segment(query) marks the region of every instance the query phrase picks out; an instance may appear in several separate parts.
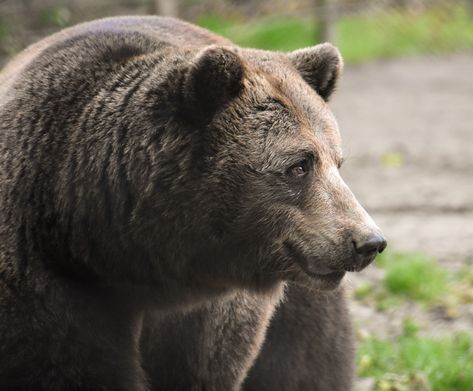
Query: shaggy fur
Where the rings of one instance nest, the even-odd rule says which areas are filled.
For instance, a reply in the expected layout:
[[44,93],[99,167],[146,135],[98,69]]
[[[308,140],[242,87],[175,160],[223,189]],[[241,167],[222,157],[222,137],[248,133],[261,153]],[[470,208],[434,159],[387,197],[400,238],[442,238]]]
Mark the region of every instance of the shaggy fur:
[[[354,354],[352,329],[342,288],[326,292],[315,292],[303,287],[292,284],[287,289],[285,297],[273,316],[261,349],[261,337],[254,334],[254,328],[264,332],[267,316],[272,310],[270,302],[258,296],[241,293],[185,313],[171,313],[164,315],[157,312],[147,315],[141,341],[144,367],[150,378],[151,390],[156,391],[174,390],[178,391],[193,390],[239,390],[243,379],[247,376],[241,389],[245,391],[345,391],[351,390],[354,376]],[[253,365],[248,375],[248,367]]]
[[344,391],[351,390],[354,377],[354,345],[351,324],[346,306],[343,289],[324,292],[314,292],[296,285],[291,285],[288,290],[286,299],[277,310],[268,330],[264,345],[244,384],[243,391]]
[[[240,48],[208,31],[177,20],[157,17],[126,17],[105,19],[66,29],[28,48],[3,70],[0,80],[0,388],[26,390],[145,390],[160,368],[143,360],[142,351],[174,351],[166,343],[167,335],[180,330],[183,340],[189,340],[189,314],[199,309],[197,334],[205,336],[197,371],[183,366],[183,378],[197,372],[194,389],[238,389],[254,359],[285,282],[301,284],[312,291],[336,289],[346,271],[360,270],[370,262],[383,245],[368,254],[359,252],[356,246],[379,231],[337,173],[342,160],[338,127],[326,103],[334,88],[343,63],[336,48],[326,44],[286,54]],[[341,310],[327,306],[327,328]],[[144,342],[147,335],[164,340],[154,347]],[[230,379],[219,380],[218,366]],[[324,318],[322,308],[315,318]],[[294,311],[302,304],[296,299]]]
[[256,357],[262,344],[267,326],[275,305],[280,300],[280,290],[271,295],[258,295],[243,291],[214,301],[186,312],[173,312],[164,314],[158,311],[148,313],[145,319],[141,342],[144,368],[149,376],[152,391],[179,390],[205,390],[209,391],[226,390],[239,390],[241,385]]

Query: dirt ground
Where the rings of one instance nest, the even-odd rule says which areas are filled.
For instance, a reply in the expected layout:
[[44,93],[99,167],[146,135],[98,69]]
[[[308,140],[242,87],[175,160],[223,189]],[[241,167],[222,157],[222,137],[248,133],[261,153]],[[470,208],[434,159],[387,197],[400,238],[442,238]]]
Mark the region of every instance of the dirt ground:
[[[346,69],[341,85],[332,105],[338,119],[343,138],[346,161],[342,174],[357,196],[381,227],[389,240],[391,248],[403,251],[423,251],[437,257],[447,265],[462,262],[473,266],[473,54],[458,54],[444,57],[425,57],[382,62]],[[383,156],[389,153],[400,154],[405,162],[399,167],[382,165]]]
[[[346,69],[338,93],[334,96],[332,106],[337,116],[342,134],[346,159],[342,174],[356,195],[385,233],[391,250],[424,252],[433,256],[446,268],[455,271],[473,267],[473,76],[473,53],[433,57],[422,57],[378,62]],[[462,306],[456,319],[445,319],[434,311],[426,312],[414,305],[381,313],[359,303],[353,303],[353,313],[356,323],[369,332],[391,336],[399,332],[403,317],[411,316],[436,333],[457,330],[473,331],[473,305]],[[348,284],[354,288],[364,281],[376,283],[383,279],[381,270],[371,266],[360,274],[350,276]]]

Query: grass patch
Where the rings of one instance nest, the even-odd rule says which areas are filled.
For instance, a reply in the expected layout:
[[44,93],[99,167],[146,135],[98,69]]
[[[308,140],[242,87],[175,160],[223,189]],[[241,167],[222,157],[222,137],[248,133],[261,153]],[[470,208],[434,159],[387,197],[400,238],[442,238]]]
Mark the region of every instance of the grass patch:
[[[434,53],[469,48],[473,48],[473,23],[466,7],[463,3],[452,6],[434,7],[420,13],[396,12],[382,12],[342,17],[336,23],[337,43],[347,63],[357,63],[373,59],[421,53]],[[302,47],[313,45],[319,41],[313,18],[302,19],[287,17],[268,18],[245,22],[238,19],[227,19],[215,16],[200,17],[197,23],[231,39],[240,46],[274,50],[290,51]]]
[[380,311],[384,311],[392,308],[396,308],[401,306],[405,302],[404,298],[391,294],[381,285],[374,285],[370,283],[363,283],[358,285],[354,292],[354,298],[359,301],[367,305],[375,308]]
[[473,345],[472,336],[462,333],[451,336],[439,338],[417,336],[416,327],[410,320],[404,333],[398,340],[394,341],[368,338],[360,342],[358,349],[358,365],[360,377],[371,377],[376,379],[375,391],[401,391],[406,390],[444,391],[448,390],[465,391],[473,391]]
[[363,283],[356,287],[354,294],[354,298],[359,301],[383,311],[390,308],[396,308],[409,300],[430,306],[435,304],[447,309],[452,310],[454,306],[460,303],[469,302],[469,298],[473,292],[464,281],[468,277],[453,275],[439,265],[436,260],[424,254],[418,253],[402,253],[386,251],[377,258],[376,265],[384,270],[382,284]]
[[337,30],[340,38],[339,45],[341,51],[345,57],[347,62],[356,63],[372,59],[411,55],[421,53],[436,53],[473,47],[473,23],[464,3],[449,7],[434,7],[422,13],[396,12],[365,15],[340,19],[337,24]]
[[[367,337],[360,333],[357,360],[358,375],[362,378],[370,378],[375,380],[374,391],[473,391],[473,335],[469,333],[458,333],[441,337],[423,336],[419,333],[419,325],[411,318],[404,318],[401,334],[398,338],[385,339],[374,337]],[[422,254],[386,252],[379,257],[378,264],[385,272],[383,283],[378,286],[362,285],[355,290],[355,299],[374,305],[379,309],[391,308],[411,300],[430,305],[435,304],[436,308],[442,309],[449,318],[458,303],[471,303],[469,289],[473,286],[472,274],[467,270],[454,274],[448,272],[439,266],[434,259]]]
[[384,266],[385,271],[384,284],[387,291],[392,294],[410,299],[427,303],[432,303],[438,301],[443,298],[448,291],[449,273],[438,265],[434,259],[422,254],[410,254],[388,253],[380,259],[380,264]]
[[214,16],[206,16],[200,18],[197,22],[200,26],[204,27],[229,38],[239,45],[245,47],[250,47],[271,50],[277,50],[290,51],[299,48],[313,45],[316,41],[316,26],[312,23],[308,23],[302,20],[294,18],[283,18],[277,17],[246,23],[239,23],[238,21],[225,19]]

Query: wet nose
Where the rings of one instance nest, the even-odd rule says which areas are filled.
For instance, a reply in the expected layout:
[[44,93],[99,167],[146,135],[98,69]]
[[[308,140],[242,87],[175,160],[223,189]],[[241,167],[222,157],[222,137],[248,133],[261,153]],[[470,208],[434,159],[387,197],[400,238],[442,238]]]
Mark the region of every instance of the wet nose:
[[387,247],[387,243],[384,237],[379,234],[372,234],[366,239],[358,242],[354,242],[355,249],[357,253],[363,256],[375,255],[376,253],[380,253]]

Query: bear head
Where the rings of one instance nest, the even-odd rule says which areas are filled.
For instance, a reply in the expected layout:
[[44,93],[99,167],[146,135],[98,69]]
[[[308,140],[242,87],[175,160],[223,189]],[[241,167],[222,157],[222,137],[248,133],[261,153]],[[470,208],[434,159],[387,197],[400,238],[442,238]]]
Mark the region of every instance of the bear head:
[[[262,289],[282,280],[293,280],[320,289],[334,289],[347,271],[359,271],[369,264],[387,245],[379,229],[358,202],[338,173],[343,160],[339,130],[327,102],[335,88],[343,66],[339,51],[328,43],[286,54],[231,47],[213,46],[201,50],[170,80],[148,86],[158,96],[163,96],[164,91],[174,90],[174,107],[164,109],[165,117],[173,110],[167,133],[173,136],[166,142],[179,150],[169,158],[174,159],[173,171],[169,172],[161,165],[156,181],[146,181],[147,186],[156,183],[149,196],[154,199],[159,198],[159,187],[169,181],[168,189],[173,189],[172,199],[164,198],[167,205],[146,203],[143,214],[156,207],[156,216],[163,216],[163,207],[169,215],[166,224],[156,223],[155,237],[159,237],[161,227],[171,227],[178,244],[173,241],[169,253],[183,252],[185,261],[174,263],[191,272],[194,278],[201,274],[206,286],[234,286]],[[181,136],[187,146],[176,142],[176,134]]]

